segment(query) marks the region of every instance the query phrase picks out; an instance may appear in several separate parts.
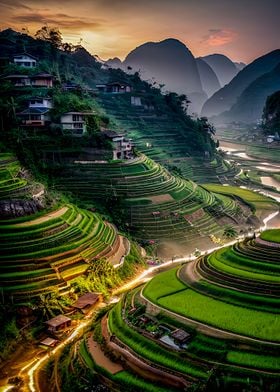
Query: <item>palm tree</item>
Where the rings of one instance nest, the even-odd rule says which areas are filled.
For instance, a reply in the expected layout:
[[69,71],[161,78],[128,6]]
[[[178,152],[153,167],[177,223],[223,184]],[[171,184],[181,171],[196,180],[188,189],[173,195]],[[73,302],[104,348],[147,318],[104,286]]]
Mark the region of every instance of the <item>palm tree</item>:
[[55,293],[42,294],[38,297],[40,298],[36,305],[37,309],[39,309],[41,312],[43,316],[48,318],[53,317],[58,313],[63,311],[63,308],[59,302],[57,293],[53,292]]
[[7,111],[7,113],[8,117],[12,120],[16,120],[16,110],[18,106],[17,102],[15,101],[14,97],[10,97],[6,102],[4,105]]

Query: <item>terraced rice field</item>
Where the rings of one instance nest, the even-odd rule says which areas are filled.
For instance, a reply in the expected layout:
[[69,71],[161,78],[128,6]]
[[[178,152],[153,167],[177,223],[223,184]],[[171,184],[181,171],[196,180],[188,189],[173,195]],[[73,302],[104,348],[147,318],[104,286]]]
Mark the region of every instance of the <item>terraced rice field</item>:
[[[91,355],[88,345],[84,340],[80,346],[79,354],[83,360],[83,365],[89,368],[92,372],[97,372],[118,385],[125,390],[130,390],[148,392],[166,392],[165,388],[159,385],[153,383],[146,380],[141,377],[137,376],[132,372],[127,370],[123,370],[116,373],[110,372],[107,368],[103,367],[95,362]],[[175,389],[170,389],[170,392],[175,392]]]
[[72,205],[68,205],[53,211],[46,211],[44,215],[38,218],[29,216],[24,223],[21,218],[1,221],[0,226],[1,239],[0,250],[0,283],[3,295],[14,296],[32,296],[51,291],[55,285],[58,289],[66,289],[68,281],[84,273],[96,258],[109,256],[118,238],[114,228],[99,217],[87,211],[79,209]]
[[[188,124],[183,123],[177,118],[176,114],[169,111],[163,113],[156,109],[132,106],[130,102],[131,98],[131,94],[121,94],[117,95],[107,94],[101,94],[98,101],[102,108],[104,108],[107,114],[110,114],[119,129],[126,132],[127,136],[133,139],[137,149],[152,159],[166,167],[175,166],[179,169],[184,178],[191,179],[196,182],[201,183],[208,181],[212,183],[220,183],[226,179],[232,179],[237,172],[236,168],[219,158],[211,163],[207,160],[200,158],[203,152],[199,152],[199,146],[191,143],[188,131],[193,131],[194,125],[190,120]],[[197,157],[193,156],[195,151],[197,151]],[[141,97],[141,92],[136,94]],[[141,98],[145,101],[146,97]]]
[[111,333],[115,334],[120,340],[125,342],[130,348],[140,356],[146,358],[150,361],[162,366],[165,366],[182,374],[189,375],[196,377],[206,378],[207,376],[204,369],[200,369],[194,365],[190,364],[181,360],[177,353],[167,351],[159,346],[159,345],[138,333],[126,325],[121,316],[121,302],[110,312],[109,321],[109,326]]
[[247,154],[253,157],[257,157],[255,158],[266,160],[270,160],[274,162],[280,162],[280,153],[279,148],[272,148],[256,146],[247,146],[246,149]]
[[261,234],[260,238],[264,240],[276,243],[280,243],[280,230],[268,230],[262,233]]
[[188,318],[203,323],[228,331],[264,340],[270,340],[280,342],[280,319],[279,315],[260,312],[253,310],[235,306],[198,293],[190,289],[185,290],[159,299],[158,304],[162,307]]
[[27,190],[27,180],[20,177],[20,170],[21,168],[19,162],[14,158],[12,154],[5,153],[1,153],[0,156],[0,200],[8,197],[11,198],[21,196],[25,194]]
[[[97,214],[78,208],[71,204],[62,204],[58,203],[31,215],[26,215],[19,217],[12,215],[8,218],[0,220],[0,284],[2,297],[17,299],[30,298],[51,291],[55,288],[62,292],[69,290],[68,282],[87,271],[87,270],[96,259],[104,257],[113,260],[115,255],[119,253],[120,247],[125,251],[114,226],[106,222]],[[0,183],[0,193],[6,197],[1,200],[16,200],[20,197],[26,200],[32,200],[32,196],[29,192],[29,188],[33,186],[32,182],[25,181],[24,188],[19,181],[13,182],[13,189],[7,190],[6,179],[17,175],[21,169],[19,162],[9,154],[0,154],[0,175],[2,179]]]
[[277,202],[269,197],[263,195],[259,193],[246,189],[238,187],[229,186],[225,186],[213,184],[206,184],[202,186],[209,191],[213,192],[217,194],[224,195],[226,196],[231,195],[246,202],[254,211],[259,210],[257,209],[263,210],[267,209],[268,210],[277,208]]
[[[171,175],[167,170],[144,155],[129,161],[112,163],[96,162],[75,163],[67,165],[63,168],[58,183],[59,189],[73,192],[83,200],[90,201],[95,200],[107,204],[119,201],[118,207],[124,216],[125,222],[137,238],[161,241],[165,239],[174,240],[181,242],[191,241],[195,238],[221,233],[221,228],[217,222],[218,217],[225,216],[234,217],[237,213],[237,203],[229,197],[218,197],[193,182]],[[192,218],[200,210],[199,217]]]
[[162,307],[189,318],[214,327],[239,334],[269,341],[280,342],[280,319],[279,315],[280,295],[280,282],[279,249],[263,239],[266,238],[279,240],[279,230],[270,230],[263,233],[261,239],[257,238],[225,248],[220,249],[207,256],[204,256],[180,269],[180,271],[172,270],[159,275],[152,280],[145,288],[143,294],[151,301]]
[[[180,372],[203,379],[203,373],[198,373],[199,363],[205,372],[205,366],[219,366],[221,380],[228,371],[232,377],[245,382],[248,376],[253,377],[276,377],[280,370],[280,357],[279,353],[280,341],[280,305],[279,230],[270,230],[263,233],[261,238],[255,238],[221,249],[178,268],[169,270],[158,275],[145,285],[143,290],[139,289],[120,303],[110,312],[109,321],[110,330],[118,339],[147,361],[162,365],[169,369],[178,370],[175,351],[167,348],[159,342],[157,356],[154,347],[154,337],[150,334],[150,343],[147,333],[139,334],[139,330],[127,321],[127,315],[139,300],[142,305],[146,304],[146,314],[158,323],[184,329],[191,333],[192,339],[180,355],[182,359]],[[175,356],[172,363],[167,359],[171,352]],[[161,350],[165,351],[166,360],[161,359]]]

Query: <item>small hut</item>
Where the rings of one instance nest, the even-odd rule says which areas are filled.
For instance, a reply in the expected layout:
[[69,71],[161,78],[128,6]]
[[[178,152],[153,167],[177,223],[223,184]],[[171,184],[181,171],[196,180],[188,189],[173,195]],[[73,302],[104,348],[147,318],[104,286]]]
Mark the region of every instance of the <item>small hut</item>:
[[72,321],[71,318],[65,316],[61,314],[45,322],[48,327],[48,331],[51,332],[55,332],[60,331],[70,326]]
[[171,333],[172,338],[179,344],[183,344],[189,341],[191,337],[191,335],[187,332],[181,329],[177,329]]
[[74,308],[80,310],[82,313],[86,313],[90,311],[93,307],[99,300],[100,298],[100,294],[90,292],[83,295],[72,305],[73,307]]

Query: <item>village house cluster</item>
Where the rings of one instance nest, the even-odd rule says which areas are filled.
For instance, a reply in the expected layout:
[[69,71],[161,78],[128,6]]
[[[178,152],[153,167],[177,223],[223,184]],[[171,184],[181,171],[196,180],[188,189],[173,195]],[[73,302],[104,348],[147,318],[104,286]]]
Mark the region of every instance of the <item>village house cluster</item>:
[[40,344],[45,347],[49,348],[53,348],[58,344],[60,339],[73,327],[73,322],[70,315],[75,313],[79,313],[83,315],[86,315],[93,310],[95,306],[99,303],[101,299],[101,295],[98,293],[87,292],[76,300],[71,307],[69,315],[60,314],[50,319],[45,322],[46,326],[46,332],[48,336],[41,340]]
[[[59,127],[63,134],[75,137],[80,137],[87,134],[88,118],[97,114],[93,111],[71,111],[61,114],[58,125],[52,122],[52,109],[55,109],[52,97],[35,95],[26,101],[26,109],[17,113],[17,116],[20,121],[20,128],[24,131],[40,132],[40,130],[46,130],[52,125]],[[36,89],[53,89],[56,77],[48,73],[44,72],[36,73],[32,75],[18,73],[3,75],[0,80],[9,82],[16,88],[30,87]],[[103,137],[111,142],[112,150],[112,160],[123,159],[129,159],[133,158],[133,144],[131,139],[126,138],[124,134],[106,129],[102,132]],[[96,90],[85,89],[73,81],[69,81],[61,84],[61,90],[66,92],[71,91],[84,90],[94,92],[113,94],[132,93],[132,88],[129,84],[119,81],[103,84],[96,84]],[[33,69],[39,65],[39,60],[35,57],[27,53],[21,53],[13,56],[8,62],[22,68]],[[138,98],[135,102],[135,96],[133,100],[132,104],[141,105]]]

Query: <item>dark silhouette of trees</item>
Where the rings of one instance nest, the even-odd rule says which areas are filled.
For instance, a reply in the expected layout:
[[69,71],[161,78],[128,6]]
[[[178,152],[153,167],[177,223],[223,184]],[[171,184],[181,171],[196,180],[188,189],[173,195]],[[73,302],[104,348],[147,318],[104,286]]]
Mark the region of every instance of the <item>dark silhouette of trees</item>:
[[62,47],[62,37],[61,32],[57,29],[59,28],[51,27],[50,27],[46,25],[42,27],[35,33],[35,37],[38,39],[49,42],[50,43],[55,47],[58,48]]

